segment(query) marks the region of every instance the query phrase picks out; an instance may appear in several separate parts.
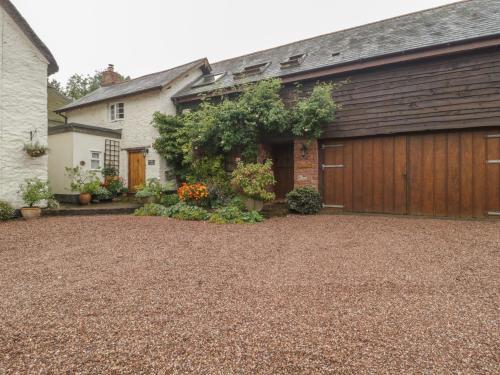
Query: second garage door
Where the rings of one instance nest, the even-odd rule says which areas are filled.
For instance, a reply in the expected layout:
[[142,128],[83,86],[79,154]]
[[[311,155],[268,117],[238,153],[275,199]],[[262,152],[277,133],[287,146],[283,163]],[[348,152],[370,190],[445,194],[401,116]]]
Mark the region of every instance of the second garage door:
[[376,137],[325,141],[322,145],[322,193],[325,206],[348,211],[458,217],[480,217],[500,215],[500,129],[490,129]]

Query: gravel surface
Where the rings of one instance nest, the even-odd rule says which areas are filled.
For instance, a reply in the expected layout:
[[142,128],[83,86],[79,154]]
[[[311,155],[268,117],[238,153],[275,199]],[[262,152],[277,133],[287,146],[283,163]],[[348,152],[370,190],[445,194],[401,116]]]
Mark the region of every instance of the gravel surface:
[[367,216],[320,216],[310,217],[292,216],[272,219],[257,225],[219,225],[151,217],[114,216],[46,218],[31,222],[19,220],[0,224],[0,373],[155,373],[354,373],[379,372],[402,373],[428,372],[500,373],[500,335],[499,320],[500,222],[479,222]]

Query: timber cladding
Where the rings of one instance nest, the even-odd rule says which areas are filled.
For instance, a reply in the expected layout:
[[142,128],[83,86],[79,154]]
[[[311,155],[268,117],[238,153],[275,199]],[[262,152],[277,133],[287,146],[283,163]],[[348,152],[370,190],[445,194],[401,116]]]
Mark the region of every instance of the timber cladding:
[[500,217],[500,153],[500,127],[485,129],[475,129],[347,139],[337,139],[325,141],[321,144],[321,189],[325,205],[346,211],[390,213],[447,217]]
[[[388,66],[321,80],[338,82],[348,79],[347,83],[335,91],[334,98],[341,106],[333,123],[325,128],[323,138],[349,137],[400,133],[441,129],[451,129],[493,126],[500,124],[500,48],[492,48],[466,54],[450,56],[416,62]],[[282,92],[286,101],[293,100],[295,85],[288,85]],[[304,95],[308,95],[318,80],[301,82]]]

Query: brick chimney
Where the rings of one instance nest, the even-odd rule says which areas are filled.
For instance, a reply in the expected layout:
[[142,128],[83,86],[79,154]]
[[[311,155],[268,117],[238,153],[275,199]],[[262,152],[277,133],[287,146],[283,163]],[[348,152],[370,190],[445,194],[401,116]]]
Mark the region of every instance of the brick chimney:
[[112,64],[108,64],[108,66],[107,70],[103,71],[102,74],[101,82],[101,86],[105,87],[106,86],[110,86],[123,81],[121,77],[118,73],[114,71],[114,65]]

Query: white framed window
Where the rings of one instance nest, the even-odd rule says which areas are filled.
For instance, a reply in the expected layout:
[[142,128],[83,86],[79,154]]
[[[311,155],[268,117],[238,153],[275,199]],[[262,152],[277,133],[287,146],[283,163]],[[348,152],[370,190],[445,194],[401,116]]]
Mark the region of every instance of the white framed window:
[[98,151],[90,151],[91,156],[90,161],[90,169],[93,170],[97,170],[101,169],[102,165],[102,160],[101,155],[102,157],[102,152]]
[[124,119],[124,103],[114,103],[109,106],[109,115],[110,121],[115,121],[119,120]]

